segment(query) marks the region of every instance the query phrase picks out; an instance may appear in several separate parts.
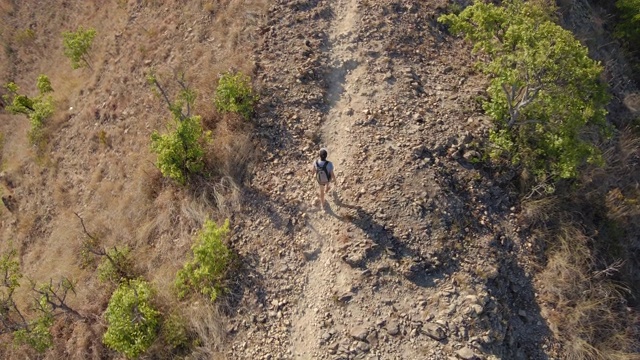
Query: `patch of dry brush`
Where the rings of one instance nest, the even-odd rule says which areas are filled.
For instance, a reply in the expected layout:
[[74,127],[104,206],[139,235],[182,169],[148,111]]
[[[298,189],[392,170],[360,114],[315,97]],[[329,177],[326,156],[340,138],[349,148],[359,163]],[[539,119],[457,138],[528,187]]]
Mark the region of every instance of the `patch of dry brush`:
[[546,264],[537,279],[542,311],[555,337],[562,345],[563,359],[618,359],[623,360],[640,359],[640,315],[637,310],[640,287],[640,261],[637,256],[640,252],[640,244],[637,237],[640,230],[640,193],[638,186],[640,179],[640,136],[632,131],[627,130],[617,135],[615,144],[606,152],[607,164],[604,168],[592,170],[582,178],[581,185],[558,196],[526,201],[523,205],[523,212],[537,238],[546,242],[548,248]]

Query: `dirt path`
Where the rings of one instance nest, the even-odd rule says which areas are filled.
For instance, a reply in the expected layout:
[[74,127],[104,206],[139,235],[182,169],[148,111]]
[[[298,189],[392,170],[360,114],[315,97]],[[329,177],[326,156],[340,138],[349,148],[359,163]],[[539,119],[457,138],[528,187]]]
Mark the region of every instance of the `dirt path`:
[[[339,217],[335,203],[331,203],[326,210],[312,211],[307,226],[307,247],[311,248],[311,253],[315,254],[306,271],[304,291],[298,307],[299,313],[292,323],[292,352],[294,358],[309,359],[317,357],[322,351],[319,345],[331,333],[324,333],[324,319],[335,305],[337,295],[341,290],[348,291],[357,274],[341,261],[336,251],[337,235],[346,228]],[[357,0],[341,0],[334,3],[333,10],[336,15],[329,41],[322,51],[329,54],[332,67],[326,79],[329,85],[327,97],[330,108],[322,129],[322,144],[328,148],[330,160],[336,165],[336,176],[339,181],[351,172],[347,160],[351,152],[350,145],[354,143],[349,131],[351,125],[350,116],[342,116],[347,112],[355,112],[354,106],[361,107],[362,100],[354,91],[355,87],[353,83],[358,73],[358,64],[354,58],[357,47],[355,39],[355,31],[358,24]]]
[[[257,119],[265,153],[274,154],[270,162],[260,165],[251,184],[258,190],[250,201],[254,204],[234,240],[247,258],[256,259],[250,275],[259,281],[250,284],[230,328],[234,338],[231,358],[332,359],[446,359],[452,356],[470,358],[483,353],[516,359],[511,350],[524,343],[522,353],[533,359],[542,358],[539,348],[543,326],[522,326],[523,309],[527,309],[528,322],[538,323],[539,317],[531,305],[530,290],[518,267],[497,261],[496,252],[505,251],[493,245],[487,224],[500,221],[504,193],[462,158],[474,136],[482,132],[482,125],[465,113],[479,91],[474,80],[469,80],[459,50],[449,48],[433,21],[437,13],[437,4],[422,1],[403,5],[390,1],[336,0],[277,3],[270,12],[261,49],[259,78],[265,84],[262,115]],[[326,147],[337,172],[337,195],[328,196],[328,208],[320,210],[311,204],[318,188],[307,170],[320,147]],[[492,283],[518,283],[518,296],[494,290]],[[507,332],[504,323],[523,332]],[[503,267],[505,278],[499,276]]]

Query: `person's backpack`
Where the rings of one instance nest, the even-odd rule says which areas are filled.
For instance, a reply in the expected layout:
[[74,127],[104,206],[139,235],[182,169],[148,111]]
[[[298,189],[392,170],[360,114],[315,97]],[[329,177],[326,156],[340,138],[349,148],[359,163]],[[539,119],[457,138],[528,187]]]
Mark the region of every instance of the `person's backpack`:
[[315,164],[316,166],[316,177],[319,184],[322,185],[328,184],[331,178],[330,174],[327,168],[329,161],[325,161],[323,165],[321,167],[318,162],[317,160]]

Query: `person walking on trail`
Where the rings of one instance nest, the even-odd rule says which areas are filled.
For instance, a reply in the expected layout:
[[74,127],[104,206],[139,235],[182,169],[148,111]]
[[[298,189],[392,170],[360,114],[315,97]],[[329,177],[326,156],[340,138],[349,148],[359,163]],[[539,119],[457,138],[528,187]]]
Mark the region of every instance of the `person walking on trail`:
[[319,200],[319,206],[322,207],[325,205],[325,194],[329,192],[331,188],[330,183],[335,181],[334,167],[332,163],[326,159],[328,154],[326,149],[322,148],[319,153],[319,160],[314,161],[313,168],[314,173],[319,186],[319,198],[315,201]]

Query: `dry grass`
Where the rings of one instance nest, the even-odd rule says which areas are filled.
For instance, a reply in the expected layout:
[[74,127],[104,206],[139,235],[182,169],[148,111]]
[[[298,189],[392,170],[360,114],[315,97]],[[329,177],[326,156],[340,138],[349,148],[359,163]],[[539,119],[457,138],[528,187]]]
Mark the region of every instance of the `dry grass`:
[[192,304],[188,307],[184,309],[185,318],[189,319],[189,324],[191,328],[201,341],[199,345],[193,350],[188,359],[209,359],[216,360],[225,358],[223,352],[225,341],[224,325],[223,318],[220,314],[216,306],[200,301]]
[[542,198],[526,200],[522,202],[522,215],[529,226],[547,228],[552,225],[553,222],[558,221],[556,216],[560,208],[561,199],[554,196],[550,196]]
[[[40,282],[62,275],[78,280],[77,296],[70,301],[92,317],[90,324],[61,322],[56,324],[56,345],[44,358],[103,358],[109,354],[99,342],[105,325],[99,322],[112,290],[97,281],[94,267],[82,267],[80,251],[84,236],[73,211],[81,213],[90,232],[97,234],[105,247],[129,245],[143,276],[154,281],[168,310],[185,306],[171,301],[170,285],[191,244],[193,232],[208,218],[220,220],[239,208],[247,163],[253,159],[249,127],[214,113],[213,100],[218,74],[232,67],[251,74],[253,66],[249,56],[255,34],[253,27],[268,3],[263,0],[243,0],[182,2],[178,1],[132,1],[72,3],[45,7],[33,0],[20,2],[0,0],[0,43],[6,51],[0,52],[0,84],[14,80],[26,91],[33,90],[34,79],[41,73],[47,74],[53,83],[56,112],[47,124],[49,137],[40,161],[26,139],[29,122],[20,117],[0,113],[0,129],[5,145],[0,151],[1,167],[15,182],[14,192],[21,211],[14,213],[0,211],[0,250],[4,250],[11,239],[19,250],[25,274]],[[154,158],[149,151],[149,137],[152,131],[163,127],[169,114],[163,103],[151,94],[144,77],[153,66],[168,73],[183,68],[192,87],[198,94],[195,111],[209,123],[216,136],[212,150],[210,178],[185,189],[164,180],[153,164]],[[191,358],[214,358],[222,353],[223,335],[215,306],[202,304],[185,309],[184,316],[192,321],[191,327],[204,341]],[[76,29],[79,25],[96,28],[98,35],[90,52],[92,69],[72,70],[61,49],[61,31]],[[0,345],[0,358],[21,359],[34,355],[22,348],[8,351]],[[24,24],[36,24],[31,33]]]
[[640,359],[640,317],[633,307],[640,292],[640,264],[635,255],[640,247],[636,237],[640,230],[640,191],[637,186],[640,181],[640,139],[636,133],[628,129],[618,134],[616,144],[605,152],[606,164],[604,168],[594,169],[584,175],[578,187],[552,197],[542,197],[523,201],[522,214],[534,237],[545,240],[548,248],[546,265],[536,278],[541,308],[550,328],[563,348],[562,359]]
[[618,270],[615,266],[596,272],[596,261],[589,247],[590,239],[577,228],[568,225],[564,227],[545,269],[538,277],[540,298],[543,303],[543,312],[554,335],[563,345],[565,358],[570,360],[587,359],[638,359],[637,350],[640,342],[637,324],[626,306],[626,290],[614,282],[610,277]]
[[[173,259],[172,266],[164,267],[153,273],[153,282],[157,292],[157,303],[163,314],[170,314],[182,320],[189,338],[186,345],[191,348],[179,350],[180,356],[189,359],[224,359],[223,353],[225,336],[224,329],[224,321],[218,310],[218,306],[198,297],[183,301],[178,301],[175,295],[174,282],[176,273],[183,264],[177,259]],[[175,351],[162,342],[158,341],[149,352],[154,358],[165,359],[171,359],[176,357]]]

